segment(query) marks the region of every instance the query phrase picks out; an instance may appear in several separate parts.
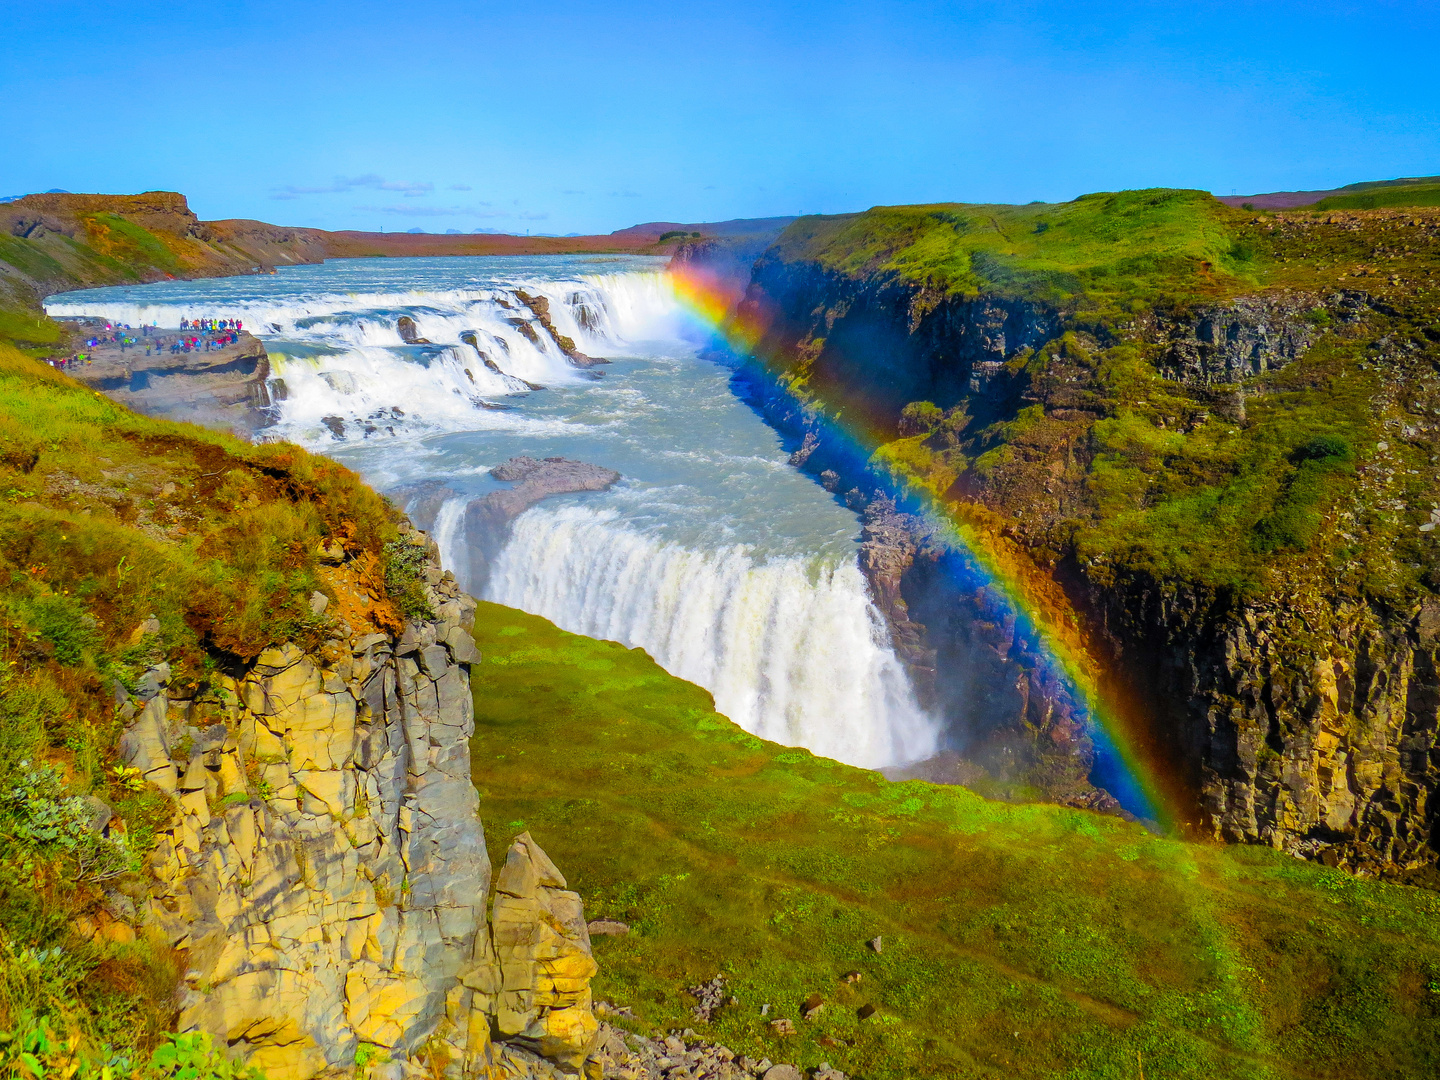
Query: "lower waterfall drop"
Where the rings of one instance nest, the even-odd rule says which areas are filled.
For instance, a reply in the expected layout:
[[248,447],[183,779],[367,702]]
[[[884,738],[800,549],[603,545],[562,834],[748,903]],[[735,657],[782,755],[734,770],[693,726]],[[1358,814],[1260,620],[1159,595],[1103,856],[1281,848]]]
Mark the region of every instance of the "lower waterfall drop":
[[788,557],[756,562],[741,548],[701,552],[653,539],[623,524],[613,512],[572,506],[532,509],[515,521],[512,536],[493,564],[485,598],[542,615],[570,631],[643,648],[666,670],[712,691],[718,710],[755,735],[868,768],[927,757],[935,748],[935,726],[916,703],[905,672],[886,641],[884,623],[868,597],[862,575],[853,562]]

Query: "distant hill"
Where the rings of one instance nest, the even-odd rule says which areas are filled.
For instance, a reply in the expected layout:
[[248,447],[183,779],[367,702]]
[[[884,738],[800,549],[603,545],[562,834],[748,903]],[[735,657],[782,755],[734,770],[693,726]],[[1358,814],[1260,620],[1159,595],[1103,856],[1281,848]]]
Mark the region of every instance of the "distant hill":
[[593,253],[672,255],[685,241],[738,239],[764,247],[794,218],[738,219],[715,223],[649,222],[604,235],[522,236],[498,233],[443,234],[339,231],[280,226],[242,218],[203,222],[190,210],[185,196],[172,192],[148,192],[135,195],[81,194],[57,191],[26,195],[0,204],[0,338],[40,356],[60,346],[61,328],[44,317],[39,304],[47,294],[88,286],[265,272],[277,266],[317,263],[329,258],[363,257],[476,256]]
[[755,219],[735,219],[711,223],[650,222],[636,225],[610,233],[610,237],[644,239],[654,242],[667,233],[699,233],[702,238],[726,238],[744,236],[748,237],[767,235],[776,236],[797,218],[792,216]]
[[1440,190],[1440,176],[1428,176],[1357,183],[1334,189],[1277,192],[1235,196],[1216,196],[1221,202],[1234,207],[1245,207],[1261,210],[1292,209],[1326,203],[1322,208],[1368,209],[1381,206],[1438,205],[1434,193]]

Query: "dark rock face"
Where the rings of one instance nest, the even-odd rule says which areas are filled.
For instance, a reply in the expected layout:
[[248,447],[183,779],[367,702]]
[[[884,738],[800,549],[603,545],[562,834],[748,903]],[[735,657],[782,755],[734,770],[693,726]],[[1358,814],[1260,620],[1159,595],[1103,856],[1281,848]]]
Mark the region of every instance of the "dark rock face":
[[790,459],[864,515],[858,562],[877,606],[886,619],[897,656],[905,663],[920,702],[943,717],[945,730],[940,758],[895,773],[896,778],[915,777],[958,783],[960,776],[985,776],[988,791],[999,796],[1026,796],[1110,811],[1119,809],[1114,799],[1087,779],[1094,762],[1094,745],[1065,682],[1045,659],[1039,640],[986,590],[986,580],[965,555],[936,536],[926,519],[901,511],[885,493],[885,480],[829,435],[817,415],[802,407],[756,364],[747,364],[738,377],[741,392],[768,421],[799,445]]
[[896,653],[906,664],[921,703],[944,716],[946,749],[933,760],[886,773],[894,778],[921,778],[939,782],[974,784],[982,776],[998,794],[1029,787],[1056,802],[1115,810],[1115,799],[1093,787],[1088,778],[1094,762],[1094,748],[1066,684],[1045,660],[1039,642],[985,588],[981,575],[932,531],[925,519],[897,511],[891,499],[878,494],[865,508],[859,561],[875,602],[887,619]]
[[1156,366],[1168,377],[1195,385],[1230,383],[1282,367],[1304,355],[1330,322],[1352,320],[1367,307],[1362,293],[1345,293],[1324,297],[1314,293],[1285,292],[1238,298],[1228,304],[1201,306],[1184,318],[1169,320],[1155,327],[1166,343]]
[[1198,791],[1206,830],[1218,839],[1264,844],[1334,865],[1369,873],[1428,866],[1436,860],[1435,840],[1440,824],[1440,666],[1440,605],[1432,602],[1412,612],[1383,611],[1361,602],[1336,603],[1320,595],[1293,597],[1290,603],[1233,605],[1214,599],[1156,587],[1107,597],[1101,615],[1127,669],[1143,680],[1146,699],[1164,710],[1161,723],[1173,732]]
[[891,431],[906,403],[928,399],[946,408],[971,391],[973,381],[988,378],[1008,357],[1026,348],[1036,348],[1059,333],[1059,314],[1030,302],[992,297],[947,297],[884,281],[843,277],[810,264],[786,264],[767,255],[755,265],[752,283],[743,306],[770,324],[761,353],[793,355],[810,382],[829,402]]

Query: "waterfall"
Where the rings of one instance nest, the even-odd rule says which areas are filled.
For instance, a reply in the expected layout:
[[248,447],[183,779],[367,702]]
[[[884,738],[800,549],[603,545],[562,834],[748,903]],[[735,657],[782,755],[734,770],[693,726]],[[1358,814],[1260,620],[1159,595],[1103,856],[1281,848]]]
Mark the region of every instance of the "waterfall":
[[[453,430],[526,427],[524,420],[484,415],[505,408],[505,400],[539,388],[572,384],[597,377],[573,364],[522,295],[546,300],[554,334],[570,338],[581,352],[603,356],[636,341],[677,338],[682,323],[669,277],[662,272],[628,272],[555,279],[525,277],[474,288],[379,292],[303,294],[281,300],[273,298],[159,303],[138,299],[96,301],[61,297],[46,304],[51,315],[100,317],[122,323],[177,328],[184,318],[239,319],[247,330],[267,338],[277,423],[265,434],[320,448],[342,442]],[[423,345],[406,345],[397,326],[402,315],[410,318]]]
[[[936,748],[936,724],[919,706],[853,557],[856,516],[788,467],[774,432],[733,396],[726,372],[697,358],[670,279],[653,260],[609,260],[618,272],[593,272],[595,261],[449,260],[343,260],[262,277],[110,288],[51,298],[50,313],[177,328],[181,319],[230,318],[262,337],[270,355],[275,425],[266,432],[336,456],[384,488],[435,492],[433,532],[446,566],[489,599],[545,616],[566,629],[643,648],[671,673],[710,689],[720,711],[755,735],[870,768],[924,759]],[[466,534],[466,507],[495,486],[488,469],[516,454],[571,456],[618,470],[626,479],[611,492],[547,501],[523,513],[499,541]],[[589,370],[572,363],[565,339],[588,356],[615,358],[614,367]],[[467,582],[469,569],[485,564],[486,582]]]
[[758,562],[740,548],[702,552],[655,540],[625,525],[612,510],[535,507],[516,520],[511,537],[494,562],[486,590],[488,600],[538,613],[570,631],[643,648],[670,672],[709,689],[719,710],[751,733],[860,766],[877,767],[926,757],[935,750],[934,724],[918,707],[903,669],[886,640],[886,630],[853,560],[826,565],[823,560],[791,557]]

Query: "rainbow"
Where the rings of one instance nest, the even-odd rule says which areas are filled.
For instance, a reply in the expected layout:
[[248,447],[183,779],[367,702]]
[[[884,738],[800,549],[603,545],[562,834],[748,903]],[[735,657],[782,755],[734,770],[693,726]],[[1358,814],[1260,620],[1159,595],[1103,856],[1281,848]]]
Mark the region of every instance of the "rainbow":
[[[927,517],[961,557],[967,581],[979,581],[991,600],[1016,620],[1017,631],[1027,634],[1068,688],[1096,749],[1095,777],[1129,812],[1171,831],[1181,819],[1177,809],[1190,804],[1177,769],[1148,742],[1137,708],[1127,706],[1121,690],[1106,686],[1103,668],[1085,644],[1079,621],[1050,578],[987,524],[975,506],[948,502],[939,495],[890,472],[892,492],[898,507]],[[673,266],[670,273],[677,299],[703,332],[715,336],[737,357],[758,361],[771,375],[783,369],[783,357],[763,355],[768,320],[749,304],[737,312],[737,287],[700,266]],[[863,466],[887,438],[883,433],[866,431],[861,422],[828,416],[823,421],[826,437]]]

